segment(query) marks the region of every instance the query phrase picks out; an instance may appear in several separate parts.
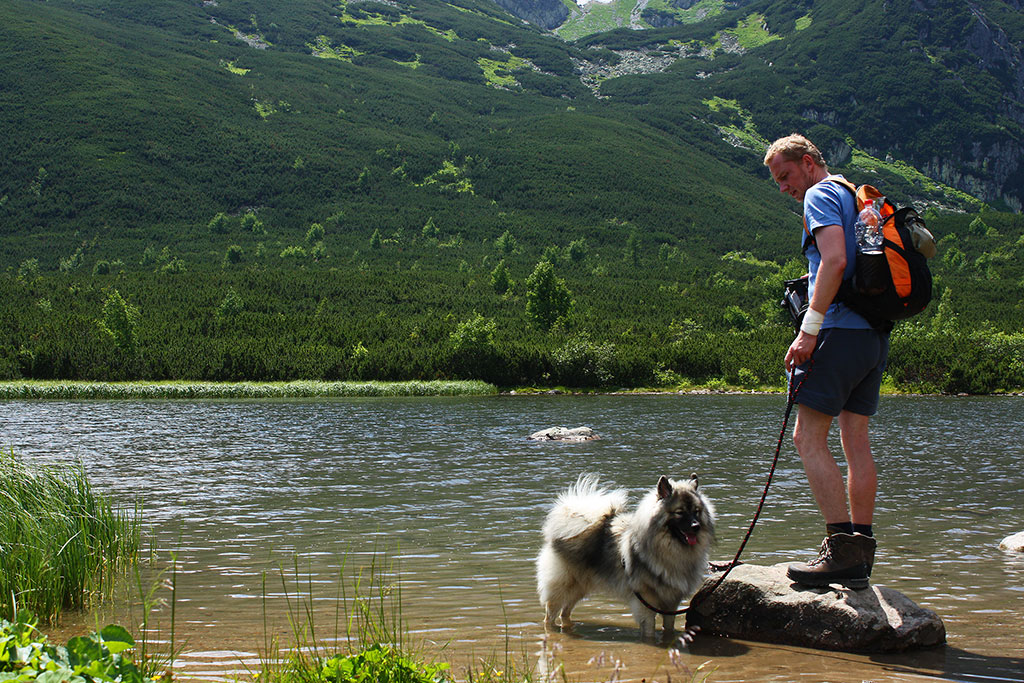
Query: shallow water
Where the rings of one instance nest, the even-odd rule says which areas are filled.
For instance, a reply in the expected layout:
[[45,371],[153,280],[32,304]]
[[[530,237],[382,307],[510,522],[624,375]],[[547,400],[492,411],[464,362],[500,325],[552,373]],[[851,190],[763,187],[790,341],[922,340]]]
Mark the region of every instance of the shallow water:
[[[1024,680],[1024,557],[999,551],[999,540],[1024,528],[1021,461],[1024,402],[1019,398],[886,397],[871,430],[880,472],[875,583],[898,590],[942,616],[949,634],[947,647],[912,654],[871,656],[824,652],[701,636],[676,658],[666,647],[639,643],[626,607],[599,597],[577,607],[578,634],[544,638],[532,574],[540,527],[551,498],[583,472],[597,472],[607,484],[628,489],[635,500],[663,473],[680,478],[696,472],[718,511],[717,560],[731,559],[757,506],[786,404],[782,396],[667,396],[519,397],[242,401],[0,402],[0,445],[33,462],[82,462],[95,487],[122,500],[140,494],[145,502],[145,543],[162,567],[176,559],[176,639],[187,651],[179,660],[179,678],[219,678],[258,666],[258,653],[275,633],[287,639],[289,605],[315,604],[318,637],[328,641],[345,630],[336,623],[341,585],[349,592],[360,569],[394,560],[400,573],[401,611],[413,641],[432,657],[450,660],[457,672],[508,650],[543,673],[561,664],[572,681],[687,679],[705,661],[713,681],[792,680]],[[788,435],[774,485],[743,560],[766,565],[814,556],[822,527]],[[533,443],[524,438],[535,430],[555,426],[591,426],[604,438],[588,443]],[[138,619],[138,609],[130,616],[117,613],[66,618],[64,632],[94,628],[98,619]],[[169,607],[155,610],[154,619],[166,625]]]

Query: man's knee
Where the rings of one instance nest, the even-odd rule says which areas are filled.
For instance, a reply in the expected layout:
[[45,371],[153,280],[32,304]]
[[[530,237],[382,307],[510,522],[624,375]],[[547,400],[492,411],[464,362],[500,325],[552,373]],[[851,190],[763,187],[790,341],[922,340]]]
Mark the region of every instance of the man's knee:
[[798,453],[803,457],[816,452],[827,451],[828,432],[833,419],[831,416],[803,405],[799,409],[798,416],[793,433],[793,441]]

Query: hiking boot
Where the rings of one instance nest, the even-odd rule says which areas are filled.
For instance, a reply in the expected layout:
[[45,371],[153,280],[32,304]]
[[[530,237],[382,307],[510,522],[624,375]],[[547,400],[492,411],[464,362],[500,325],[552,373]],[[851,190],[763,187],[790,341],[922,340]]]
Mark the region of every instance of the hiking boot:
[[853,589],[867,588],[874,558],[876,542],[873,537],[857,534],[838,533],[825,537],[817,558],[805,564],[793,564],[788,567],[787,576],[792,580],[803,585],[820,587],[835,583],[839,583]]
[[[867,536],[862,537],[869,539],[864,545],[865,560],[867,565],[867,576],[870,578],[873,567],[875,556],[876,545],[877,545],[876,541],[873,537]],[[862,536],[861,534],[855,533],[854,536]]]

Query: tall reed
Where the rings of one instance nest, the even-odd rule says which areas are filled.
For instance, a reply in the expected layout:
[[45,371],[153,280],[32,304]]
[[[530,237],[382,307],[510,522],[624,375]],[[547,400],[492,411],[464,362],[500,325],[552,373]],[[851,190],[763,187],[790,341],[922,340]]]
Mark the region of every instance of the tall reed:
[[19,608],[30,609],[42,622],[55,623],[63,608],[82,608],[112,593],[114,581],[136,562],[140,540],[141,503],[136,501],[129,507],[116,507],[93,490],[81,466],[33,467],[18,459],[12,451],[0,455],[0,615],[13,620]]
[[369,381],[365,382],[298,381],[286,382],[105,382],[49,380],[45,381],[20,381],[0,382],[0,399],[136,399],[143,398],[176,399],[230,398],[234,399],[267,398],[389,397],[412,396],[465,396],[497,394],[497,387],[486,382],[471,380],[445,380],[390,382]]

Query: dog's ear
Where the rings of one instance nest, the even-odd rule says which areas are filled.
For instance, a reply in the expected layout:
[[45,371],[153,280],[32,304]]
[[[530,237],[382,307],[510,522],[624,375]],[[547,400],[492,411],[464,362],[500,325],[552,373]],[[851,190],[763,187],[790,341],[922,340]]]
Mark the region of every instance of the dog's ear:
[[698,477],[696,473],[692,473],[690,478],[690,482],[692,483],[694,489],[697,489],[699,485]]
[[657,484],[657,494],[659,500],[667,498],[672,494],[673,488],[669,480],[666,476],[662,475]]

